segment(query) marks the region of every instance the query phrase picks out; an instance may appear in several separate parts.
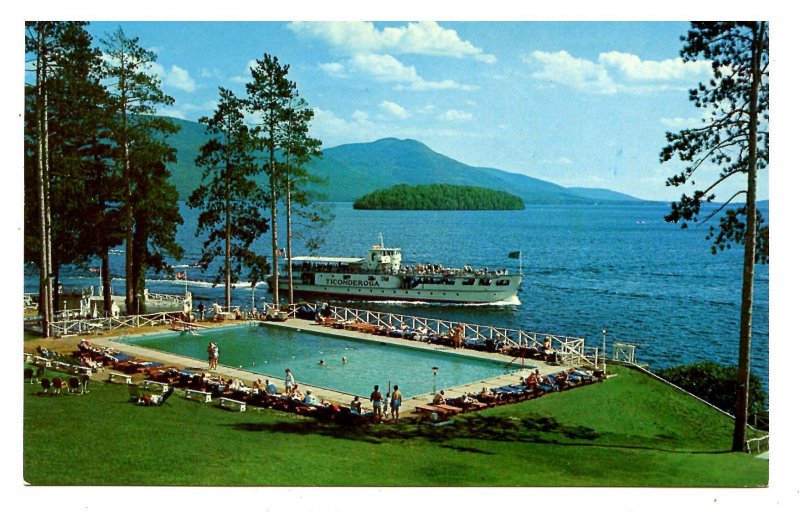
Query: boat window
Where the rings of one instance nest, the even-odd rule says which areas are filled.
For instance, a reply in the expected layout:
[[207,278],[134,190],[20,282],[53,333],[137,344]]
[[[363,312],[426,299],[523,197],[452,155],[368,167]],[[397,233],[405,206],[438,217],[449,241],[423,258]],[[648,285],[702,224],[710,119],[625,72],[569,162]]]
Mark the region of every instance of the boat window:
[[344,280],[348,280],[352,277],[349,275],[344,275],[343,278]]
[[489,286],[491,283],[490,279],[486,278],[481,278],[479,281],[479,285],[482,286]]
[[473,278],[467,278],[462,281],[462,285],[463,285],[467,286],[472,285],[475,283],[475,279]]
[[502,280],[497,280],[496,283],[497,286],[508,286],[510,283],[511,282],[507,279],[500,279]]

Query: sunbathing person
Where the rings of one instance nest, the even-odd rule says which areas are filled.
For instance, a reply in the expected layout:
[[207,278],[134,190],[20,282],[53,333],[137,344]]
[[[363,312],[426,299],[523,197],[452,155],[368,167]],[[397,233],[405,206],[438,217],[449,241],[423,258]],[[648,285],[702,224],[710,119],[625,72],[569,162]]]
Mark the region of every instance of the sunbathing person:
[[271,395],[276,395],[280,394],[278,389],[276,385],[268,380],[266,383],[266,391]]
[[255,391],[255,393],[259,395],[266,394],[266,388],[264,384],[260,378],[253,382],[253,388]]
[[442,389],[439,393],[435,394],[432,403],[435,405],[445,404],[446,400],[445,399],[444,392]]
[[362,404],[360,400],[359,396],[354,396],[354,398],[351,402],[350,407],[350,411],[355,414],[362,414]]
[[528,389],[530,390],[534,390],[537,388],[538,384],[538,380],[537,376],[534,372],[530,372],[532,373],[525,379],[525,383]]
[[303,395],[299,390],[299,385],[295,385],[291,391],[288,397],[292,400],[298,401],[302,401],[304,400],[304,396]]
[[460,398],[459,401],[463,404],[469,404],[477,402],[478,401],[474,398],[470,396],[465,392],[464,392]]
[[320,403],[317,397],[313,394],[311,390],[307,390],[306,395],[303,401],[304,405],[314,406],[319,405],[320,405]]

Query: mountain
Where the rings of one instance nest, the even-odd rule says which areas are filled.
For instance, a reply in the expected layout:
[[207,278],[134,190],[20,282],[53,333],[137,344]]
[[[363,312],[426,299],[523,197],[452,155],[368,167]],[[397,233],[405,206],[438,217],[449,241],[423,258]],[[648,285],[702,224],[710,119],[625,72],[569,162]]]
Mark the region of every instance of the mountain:
[[[640,201],[636,198],[608,190],[579,188],[571,189],[524,175],[491,168],[469,166],[432,150],[418,141],[408,139],[384,138],[373,142],[346,144],[323,150],[323,156],[310,164],[311,172],[324,179],[325,185],[320,186],[330,201],[350,202],[363,195],[399,184],[445,184],[478,186],[506,192],[519,196],[528,204],[582,204],[600,202]],[[189,121],[173,119],[181,128],[180,132],[170,137],[170,142],[177,150],[177,163],[172,165],[173,183],[177,186],[182,199],[186,199],[200,181],[201,171],[193,165],[199,149],[208,138],[202,125]],[[265,176],[260,182],[264,185],[268,182]]]

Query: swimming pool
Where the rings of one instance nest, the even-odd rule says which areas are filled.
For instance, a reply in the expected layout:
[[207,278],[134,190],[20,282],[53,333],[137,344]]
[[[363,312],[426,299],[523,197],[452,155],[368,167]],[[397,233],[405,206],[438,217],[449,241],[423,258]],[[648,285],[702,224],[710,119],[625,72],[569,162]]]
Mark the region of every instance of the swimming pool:
[[[340,391],[352,395],[368,396],[375,384],[385,393],[388,382],[399,385],[405,397],[429,394],[433,391],[433,367],[437,367],[436,384],[437,389],[445,389],[503,375],[509,372],[505,363],[455,354],[404,347],[357,339],[330,336],[265,324],[249,325],[209,329],[190,333],[169,333],[127,338],[123,342],[207,361],[207,344],[213,340],[220,348],[220,364],[281,378],[277,385],[281,388],[285,368],[290,368],[297,381],[314,386]],[[321,359],[326,365],[319,365]]]

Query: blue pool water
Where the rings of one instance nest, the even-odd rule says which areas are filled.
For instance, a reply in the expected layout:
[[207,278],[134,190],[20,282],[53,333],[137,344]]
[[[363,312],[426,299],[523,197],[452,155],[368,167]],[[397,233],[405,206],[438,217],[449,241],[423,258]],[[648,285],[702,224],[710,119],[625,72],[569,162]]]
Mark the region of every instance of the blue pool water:
[[[208,342],[214,341],[220,347],[220,364],[259,373],[281,377],[278,387],[282,389],[284,369],[289,367],[298,382],[367,397],[375,385],[380,385],[382,392],[386,392],[388,383],[397,384],[406,397],[433,393],[433,367],[437,367],[436,385],[439,390],[507,374],[504,363],[446,353],[408,348],[335,336],[327,336],[274,326],[245,325],[236,327],[205,330],[196,335],[189,333],[174,333],[128,338],[125,342],[206,361]],[[320,365],[319,360],[324,360],[327,365]],[[348,363],[341,361],[344,356]]]

